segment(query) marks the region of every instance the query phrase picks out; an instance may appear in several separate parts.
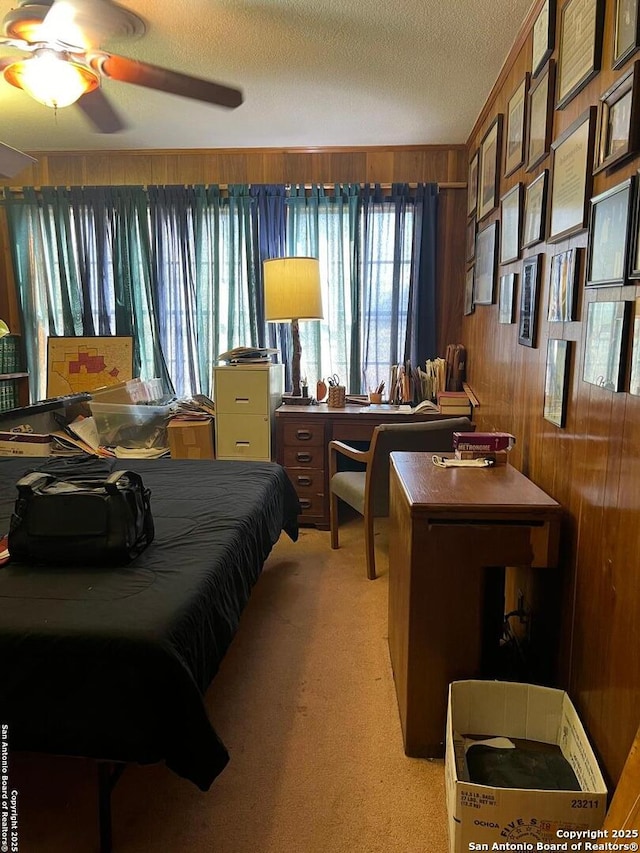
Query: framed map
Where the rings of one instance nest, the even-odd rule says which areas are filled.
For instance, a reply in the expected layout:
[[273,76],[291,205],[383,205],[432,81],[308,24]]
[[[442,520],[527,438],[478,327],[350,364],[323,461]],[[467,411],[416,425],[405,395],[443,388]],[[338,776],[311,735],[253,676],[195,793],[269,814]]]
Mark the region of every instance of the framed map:
[[47,343],[47,384],[46,393],[48,398],[94,390],[98,388],[117,384],[133,378],[133,341],[131,336],[103,336],[73,337],[49,337]]

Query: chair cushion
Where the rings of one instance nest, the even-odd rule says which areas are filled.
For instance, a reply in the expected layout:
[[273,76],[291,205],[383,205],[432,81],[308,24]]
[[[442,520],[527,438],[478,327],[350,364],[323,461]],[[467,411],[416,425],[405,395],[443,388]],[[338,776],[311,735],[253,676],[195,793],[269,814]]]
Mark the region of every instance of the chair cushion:
[[331,478],[330,487],[331,491],[361,514],[364,515],[364,501],[366,472],[356,472],[346,471],[337,473]]

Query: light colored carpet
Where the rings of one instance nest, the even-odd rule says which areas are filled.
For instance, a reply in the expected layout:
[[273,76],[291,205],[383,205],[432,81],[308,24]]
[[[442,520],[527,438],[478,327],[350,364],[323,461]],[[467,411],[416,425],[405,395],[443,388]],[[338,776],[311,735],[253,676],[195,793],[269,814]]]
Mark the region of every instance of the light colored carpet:
[[[256,586],[235,639],[206,697],[213,724],[231,754],[231,761],[206,794],[161,766],[127,768],[113,794],[113,853],[147,853],[151,851],[210,853],[447,853],[443,763],[405,757],[387,643],[387,567],[385,530],[378,537],[379,580],[366,580],[361,522],[353,519],[341,528],[341,550],[331,552],[328,532],[304,529],[295,545],[284,535],[275,547]],[[12,758],[11,785],[19,788],[20,853],[98,853],[95,766],[91,761],[18,754]]]

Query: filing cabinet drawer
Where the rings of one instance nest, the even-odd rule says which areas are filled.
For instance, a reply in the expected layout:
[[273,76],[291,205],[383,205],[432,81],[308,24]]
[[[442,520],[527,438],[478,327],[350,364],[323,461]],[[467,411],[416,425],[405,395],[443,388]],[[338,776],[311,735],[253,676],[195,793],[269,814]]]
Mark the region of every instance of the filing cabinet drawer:
[[228,415],[223,418],[216,418],[216,458],[221,459],[245,459],[257,461],[269,461],[271,457],[270,435],[268,427],[269,418],[265,415]]
[[284,446],[288,448],[293,446],[298,447],[302,445],[320,447],[324,447],[325,443],[325,432],[323,423],[286,423],[283,428]]
[[235,414],[267,414],[270,409],[268,390],[268,374],[263,370],[246,370],[242,372],[232,369],[227,370],[217,370],[215,374],[215,402],[216,412]]

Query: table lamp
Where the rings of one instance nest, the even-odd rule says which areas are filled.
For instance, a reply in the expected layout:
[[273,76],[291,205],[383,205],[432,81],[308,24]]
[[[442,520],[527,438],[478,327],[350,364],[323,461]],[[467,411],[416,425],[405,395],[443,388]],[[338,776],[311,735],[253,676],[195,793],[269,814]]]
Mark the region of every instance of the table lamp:
[[266,260],[263,263],[264,281],[265,319],[270,322],[291,322],[293,344],[292,365],[292,397],[301,397],[300,371],[301,350],[298,321],[302,319],[323,319],[320,277],[319,260],[315,258],[303,257],[286,257]]

